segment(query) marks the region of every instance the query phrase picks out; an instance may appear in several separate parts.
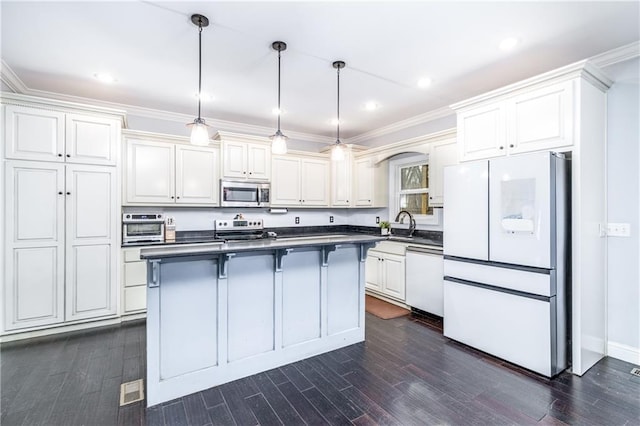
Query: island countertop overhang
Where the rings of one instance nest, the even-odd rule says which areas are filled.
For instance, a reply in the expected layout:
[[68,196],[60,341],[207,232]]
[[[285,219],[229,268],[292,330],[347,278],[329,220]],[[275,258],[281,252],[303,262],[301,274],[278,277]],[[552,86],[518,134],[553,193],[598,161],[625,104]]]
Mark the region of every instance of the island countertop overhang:
[[346,244],[373,244],[388,239],[383,236],[360,234],[342,234],[338,235],[307,236],[277,239],[262,239],[246,241],[230,241],[230,242],[187,244],[174,246],[156,247],[145,248],[140,251],[140,258],[149,260],[190,256],[198,256],[245,252],[280,250],[292,248],[327,246]]

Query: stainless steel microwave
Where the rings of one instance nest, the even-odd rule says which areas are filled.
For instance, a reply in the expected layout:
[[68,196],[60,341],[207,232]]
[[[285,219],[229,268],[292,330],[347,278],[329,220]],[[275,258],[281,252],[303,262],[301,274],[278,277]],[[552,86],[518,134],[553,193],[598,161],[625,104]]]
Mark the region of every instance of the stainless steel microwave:
[[164,241],[164,218],[162,214],[152,213],[125,213],[122,220],[123,226],[123,243],[158,242]]
[[224,180],[220,180],[220,195],[221,199],[220,203],[221,207],[269,207],[270,203],[270,182],[264,182],[234,181]]

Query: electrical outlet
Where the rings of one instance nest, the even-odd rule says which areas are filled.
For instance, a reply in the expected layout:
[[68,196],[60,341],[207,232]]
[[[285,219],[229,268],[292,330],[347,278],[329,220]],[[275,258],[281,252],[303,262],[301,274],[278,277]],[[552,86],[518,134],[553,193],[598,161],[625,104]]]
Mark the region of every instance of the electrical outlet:
[[300,218],[296,216],[295,219],[295,224],[300,224]]
[[379,224],[380,222],[380,217],[378,216],[376,216],[376,224]]
[[630,237],[630,223],[608,223],[607,226],[607,236],[626,237]]
[[329,218],[329,222],[332,223],[334,223],[334,216],[330,216]]

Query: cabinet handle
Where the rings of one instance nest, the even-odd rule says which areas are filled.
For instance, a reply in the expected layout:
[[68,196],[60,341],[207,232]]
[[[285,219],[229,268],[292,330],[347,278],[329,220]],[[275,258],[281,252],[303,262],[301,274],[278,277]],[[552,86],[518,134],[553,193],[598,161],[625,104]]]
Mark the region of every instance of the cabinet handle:
[[169,197],[172,199],[174,199],[174,196]]
[[69,158],[72,156],[70,154],[66,154],[66,157]]
[[509,146],[510,148],[514,148],[514,144],[510,144]]
[[249,172],[250,176],[252,173],[253,172]]
[[67,191],[69,192],[66,192],[66,195],[71,195],[71,192]]
[[178,197],[177,195],[176,199],[180,199],[179,195]]
[[246,171],[243,171],[243,174],[246,174]]
[[62,157],[63,155],[60,153],[58,153],[58,157]]
[[63,192],[61,191],[58,192],[59,195],[63,195]]
[[428,198],[431,200],[434,198],[431,196]]
[[499,149],[502,150],[505,148],[502,146],[500,146]]

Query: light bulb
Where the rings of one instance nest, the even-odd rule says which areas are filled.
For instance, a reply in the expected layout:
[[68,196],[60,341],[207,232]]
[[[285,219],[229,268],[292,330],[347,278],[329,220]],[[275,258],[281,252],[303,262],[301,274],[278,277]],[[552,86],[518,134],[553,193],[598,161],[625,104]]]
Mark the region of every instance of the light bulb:
[[205,146],[209,145],[209,135],[207,126],[202,119],[199,123],[197,120],[192,123],[188,124],[188,126],[191,126],[191,130],[190,143],[197,146]]
[[278,130],[271,138],[272,142],[271,150],[273,154],[283,155],[287,153],[287,145],[286,143],[287,137]]
[[332,161],[338,162],[343,161],[345,156],[344,151],[344,149],[340,143],[339,142],[334,145],[332,149],[331,156]]

